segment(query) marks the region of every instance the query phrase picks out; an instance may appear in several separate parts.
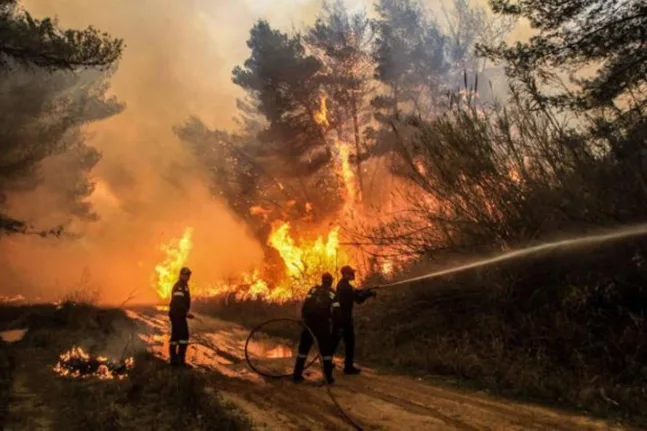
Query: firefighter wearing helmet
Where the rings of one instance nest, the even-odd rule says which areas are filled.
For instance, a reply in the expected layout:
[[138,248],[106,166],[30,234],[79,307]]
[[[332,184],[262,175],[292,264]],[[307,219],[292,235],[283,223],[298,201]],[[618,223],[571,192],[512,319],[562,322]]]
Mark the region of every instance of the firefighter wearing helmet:
[[323,360],[324,376],[327,383],[334,383],[332,356],[333,340],[331,328],[339,326],[339,311],[340,305],[332,288],[333,276],[329,273],[324,273],[322,277],[322,284],[310,289],[302,307],[302,315],[303,323],[307,326],[302,332],[298,349],[298,355],[293,374],[294,381],[298,383],[303,380],[303,372],[308,354],[314,341],[312,336],[314,335]]
[[355,303],[361,304],[371,297],[376,297],[376,291],[369,289],[355,289],[351,283],[355,278],[355,270],[349,266],[344,266],[341,270],[342,279],[338,282],[336,291],[340,306],[340,325],[334,329],[333,350],[334,354],[341,339],[343,339],[345,348],[345,356],[344,373],[351,375],[359,374],[361,370],[355,367],[354,362],[355,338],[355,333],[353,319],[353,308]]
[[183,267],[180,271],[179,278],[173,287],[171,301],[169,307],[169,314],[171,325],[171,334],[169,346],[170,354],[170,361],[171,365],[186,366],[186,353],[189,342],[189,329],[187,319],[193,318],[193,315],[189,313],[191,305],[191,300],[189,287],[188,283],[191,277],[192,272],[189,268]]

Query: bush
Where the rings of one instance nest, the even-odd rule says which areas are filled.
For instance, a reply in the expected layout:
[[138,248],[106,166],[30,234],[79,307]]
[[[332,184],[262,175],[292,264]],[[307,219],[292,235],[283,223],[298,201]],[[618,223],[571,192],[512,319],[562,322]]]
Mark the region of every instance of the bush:
[[647,311],[647,276],[644,270],[647,240],[634,238],[586,249],[564,250],[525,258],[425,282],[404,289],[382,290],[380,299],[372,306],[358,308],[358,357],[389,367],[405,368],[413,371],[458,376],[504,393],[551,401],[561,400],[569,405],[586,408],[600,414],[624,412],[645,423],[647,402],[641,392],[647,384],[647,355],[645,315]]
[[387,247],[392,253],[436,258],[450,252],[475,254],[500,250],[567,233],[574,235],[605,227],[642,222],[647,219],[647,120],[638,118],[633,122],[620,122],[603,133],[584,123],[578,129],[560,126],[551,114],[538,114],[532,105],[517,97],[505,107],[481,108],[472,103],[462,104],[431,122],[412,118],[396,127],[400,157],[395,159],[394,171],[411,183],[410,191],[402,193],[407,208],[376,229],[368,228],[355,232],[360,242],[371,241],[378,249]]

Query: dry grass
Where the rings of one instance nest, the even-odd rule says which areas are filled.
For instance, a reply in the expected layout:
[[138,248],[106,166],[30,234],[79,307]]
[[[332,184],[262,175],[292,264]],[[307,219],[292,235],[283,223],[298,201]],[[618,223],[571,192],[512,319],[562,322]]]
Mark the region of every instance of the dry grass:
[[7,417],[11,383],[11,376],[13,368],[13,364],[9,352],[9,346],[0,339],[0,424],[4,422],[5,418]]
[[645,314],[647,276],[641,259],[647,248],[646,240],[628,240],[620,243],[601,246],[594,250],[564,252],[530,258],[419,285],[403,290],[385,291],[373,307],[360,309],[358,319],[358,353],[360,357],[385,366],[459,377],[506,394],[533,398],[586,409],[598,414],[623,414],[641,423],[647,423],[645,412],[647,404],[643,391],[647,386],[645,362],[647,356]]
[[136,368],[129,378],[123,381],[99,382],[95,381],[79,382],[68,382],[62,393],[67,401],[60,406],[57,422],[62,429],[79,430],[134,430],[147,429],[170,430],[184,429],[199,430],[240,430],[249,429],[249,423],[221,401],[210,386],[208,375],[195,371],[170,369],[167,364],[146,354],[136,358]]
[[[3,310],[0,327],[17,326],[31,328],[25,338],[12,346],[11,355],[18,366],[12,368],[3,366],[2,355],[4,350],[0,347],[0,377],[6,380],[19,379],[27,392],[40,401],[32,406],[14,409],[8,420],[18,426],[31,427],[30,417],[44,417],[55,429],[78,430],[136,430],[145,429],[168,430],[182,429],[203,430],[236,430],[249,429],[249,423],[229,406],[224,404],[212,388],[212,376],[196,371],[170,369],[167,364],[143,351],[136,358],[136,366],[127,379],[120,381],[109,381],[69,379],[56,377],[51,369],[61,351],[69,349],[73,345],[81,345],[91,352],[101,353],[108,352],[110,357],[120,357],[132,323],[120,309],[100,309],[92,306],[68,303],[58,307],[51,306],[23,307]],[[0,407],[4,406],[2,396],[5,392],[0,392]],[[7,379],[6,371],[13,371]]]

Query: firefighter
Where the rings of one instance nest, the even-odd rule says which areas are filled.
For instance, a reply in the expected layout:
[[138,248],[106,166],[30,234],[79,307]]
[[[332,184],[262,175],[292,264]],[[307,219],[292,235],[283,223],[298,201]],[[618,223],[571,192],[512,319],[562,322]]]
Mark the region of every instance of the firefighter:
[[186,365],[186,353],[189,341],[189,329],[187,319],[192,319],[193,315],[189,313],[191,305],[191,300],[188,282],[190,280],[192,272],[189,268],[183,267],[180,271],[179,278],[173,287],[171,300],[169,308],[169,314],[171,325],[171,334],[169,346],[170,352],[170,361],[171,365]]
[[338,282],[336,290],[337,295],[340,305],[340,326],[334,329],[334,334],[332,354],[334,354],[341,339],[343,339],[345,348],[345,356],[344,373],[351,375],[359,374],[361,370],[355,367],[354,362],[355,338],[355,333],[353,319],[353,307],[355,303],[361,304],[371,297],[376,297],[376,292],[369,289],[355,289],[351,283],[355,278],[355,270],[349,266],[344,266],[341,270],[342,279]]
[[301,335],[298,351],[298,355],[293,374],[293,380],[298,383],[303,380],[303,372],[307,357],[313,343],[312,334],[315,336],[323,361],[325,381],[330,384],[334,382],[332,358],[332,336],[331,327],[339,325],[339,309],[340,305],[332,288],[333,276],[329,273],[324,273],[321,285],[311,288],[307,295],[302,308],[302,316],[303,322],[310,330],[304,328]]

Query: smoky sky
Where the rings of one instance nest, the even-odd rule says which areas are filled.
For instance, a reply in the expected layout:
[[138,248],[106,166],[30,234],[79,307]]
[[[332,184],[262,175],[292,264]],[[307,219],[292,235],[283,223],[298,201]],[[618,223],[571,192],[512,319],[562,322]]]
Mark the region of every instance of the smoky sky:
[[[136,289],[139,301],[147,301],[156,298],[149,282],[155,265],[163,256],[158,247],[170,239],[181,235],[185,227],[194,227],[194,249],[190,259],[196,283],[206,283],[257,266],[262,258],[260,246],[253,241],[242,223],[210,194],[198,165],[184,149],[172,131],[173,126],[196,114],[209,126],[228,129],[235,127],[236,98],[243,94],[231,81],[231,69],[250,55],[246,43],[250,28],[257,19],[266,19],[274,26],[287,31],[312,23],[323,2],[314,0],[23,0],[22,5],[36,17],[56,17],[62,27],[81,28],[91,25],[125,41],[125,53],[111,82],[111,93],[125,104],[125,110],[119,115],[87,127],[83,131],[87,143],[101,152],[102,158],[91,174],[97,188],[89,199],[101,219],[96,222],[75,221],[68,228],[79,235],[78,239],[48,240],[31,237],[4,238],[0,243],[0,256],[5,282],[0,295],[20,293],[51,300],[77,287],[82,279],[101,289],[103,301],[118,303]],[[56,185],[58,174],[56,161],[45,161],[42,174],[46,185],[33,192],[12,196],[9,202],[11,214],[42,225],[56,221],[60,211],[49,190]],[[360,0],[347,0],[347,6],[352,10],[367,8],[371,2]]]

